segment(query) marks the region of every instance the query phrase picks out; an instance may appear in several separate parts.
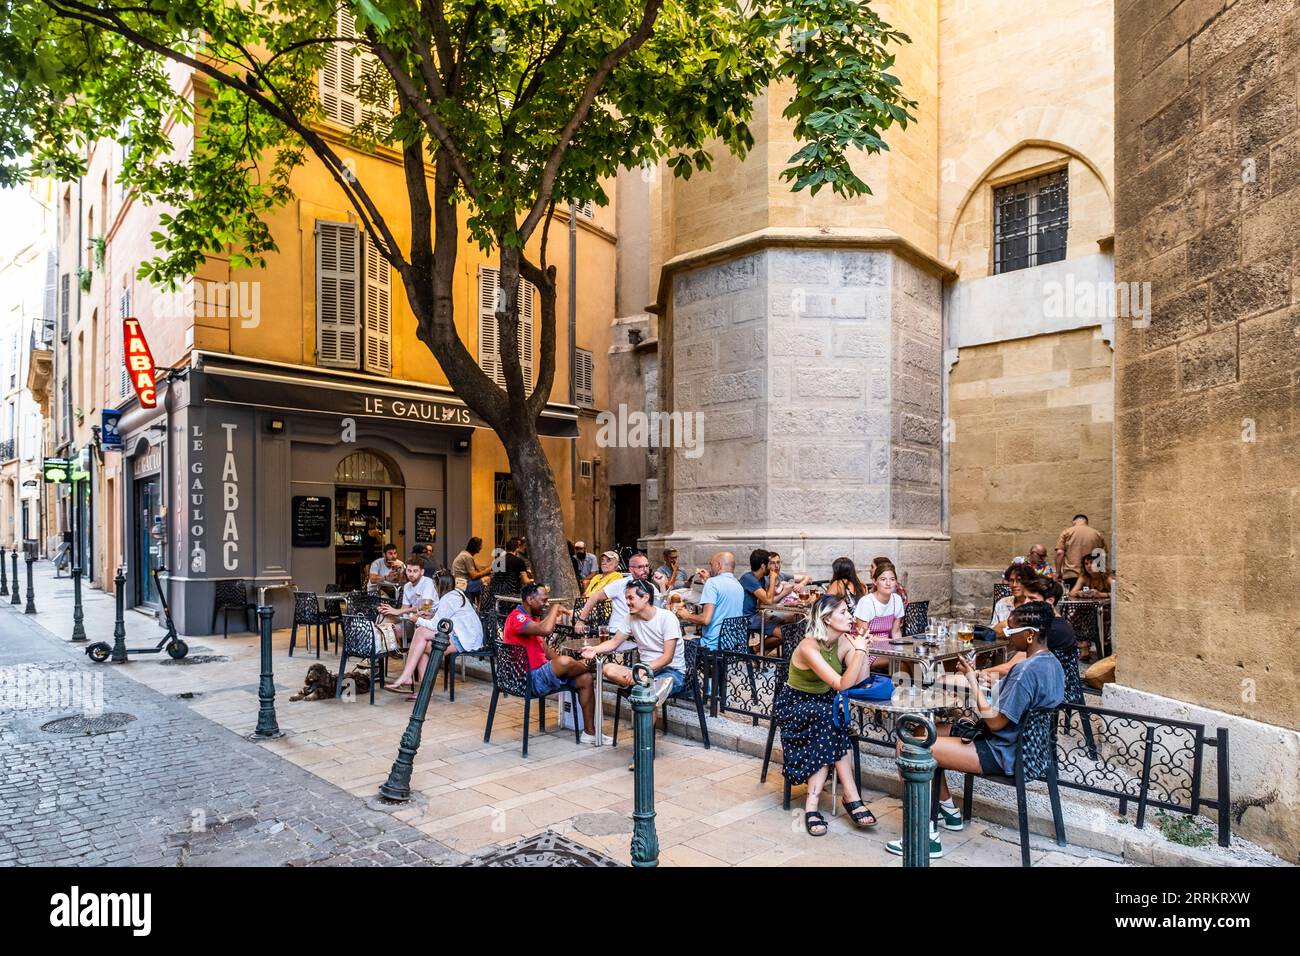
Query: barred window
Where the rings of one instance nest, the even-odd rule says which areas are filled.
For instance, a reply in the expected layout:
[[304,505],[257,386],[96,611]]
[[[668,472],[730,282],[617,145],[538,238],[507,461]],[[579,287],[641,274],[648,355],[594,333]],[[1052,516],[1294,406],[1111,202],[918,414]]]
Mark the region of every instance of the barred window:
[[994,245],[994,274],[1000,274],[1065,259],[1068,222],[1068,166],[1056,171],[994,189],[995,226]]

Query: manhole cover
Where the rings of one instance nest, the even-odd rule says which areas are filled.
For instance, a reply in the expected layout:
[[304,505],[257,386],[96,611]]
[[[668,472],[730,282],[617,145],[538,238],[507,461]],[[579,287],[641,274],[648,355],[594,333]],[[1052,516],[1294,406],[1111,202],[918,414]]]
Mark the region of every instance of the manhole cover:
[[498,866],[521,867],[618,867],[622,864],[598,852],[552,831],[546,831],[541,834],[525,838],[505,847],[495,848],[463,865],[474,867],[494,867]]
[[189,655],[180,659],[172,659],[170,658],[159,661],[160,665],[194,665],[198,664],[226,662],[230,660],[227,656],[219,655],[210,655],[201,654],[197,655]]
[[107,713],[92,717],[78,715],[57,719],[41,726],[41,730],[48,733],[79,735],[94,735],[108,733],[118,730],[136,719],[133,715],[122,713]]

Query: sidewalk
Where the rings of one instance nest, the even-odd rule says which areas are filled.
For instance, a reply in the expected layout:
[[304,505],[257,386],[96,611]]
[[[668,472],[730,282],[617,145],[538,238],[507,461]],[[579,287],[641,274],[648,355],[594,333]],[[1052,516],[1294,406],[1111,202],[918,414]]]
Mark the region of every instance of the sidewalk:
[[[490,745],[482,742],[491,685],[472,678],[458,682],[456,703],[449,704],[439,682],[430,706],[412,780],[418,798],[392,814],[455,851],[471,853],[550,829],[622,862],[629,861],[633,779],[627,768],[631,753],[630,724],[623,724],[618,748],[575,745],[570,731],[559,731],[555,707],[548,708],[548,731],[530,735],[530,757],[520,757],[521,706],[509,697],[500,701]],[[775,763],[766,783],[759,783],[760,759],[722,744],[734,722],[710,719],[710,731],[717,723],[722,745],[709,750],[676,732],[659,738],[655,772],[657,826],[663,865],[901,865],[883,846],[901,835],[901,801],[877,790],[863,793],[881,823],[874,831],[857,831],[842,813],[832,818],[828,793],[821,803],[831,831],[817,840],[803,832],[801,789],[789,813],[781,808],[782,777]],[[372,798],[391,767],[412,706],[400,696],[378,691],[374,707],[361,695],[355,701],[289,702],[316,657],[298,650],[288,658],[288,628],[273,632],[277,718],[286,736],[260,747],[359,797]],[[190,709],[242,735],[255,729],[260,654],[254,634],[187,638],[192,664],[176,664],[162,655],[136,656],[124,666],[101,665],[164,694],[183,697]],[[944,857],[935,866],[1020,865],[1014,818],[1011,829],[977,819],[964,832],[943,832]],[[47,562],[34,567],[38,624],[65,641],[72,630],[71,581],[54,578]],[[1124,865],[1119,856],[1075,845],[1062,849],[1045,837],[1033,837],[1033,865],[1077,866]],[[112,641],[115,603],[109,594],[83,587],[84,624],[89,641]],[[126,612],[128,646],[155,645],[163,632],[149,616]],[[337,671],[337,655],[325,652],[320,659]],[[0,614],[21,613],[5,605]]]

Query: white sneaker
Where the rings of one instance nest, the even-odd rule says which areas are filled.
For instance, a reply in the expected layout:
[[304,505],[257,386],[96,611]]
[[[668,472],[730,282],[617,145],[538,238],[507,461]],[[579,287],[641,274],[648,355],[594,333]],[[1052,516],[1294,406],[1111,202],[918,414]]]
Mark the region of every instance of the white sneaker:
[[[580,735],[580,742],[586,744],[595,744],[596,740],[595,735],[583,731]],[[602,745],[608,746],[612,746],[613,740],[611,736],[607,735],[602,735]]]
[[657,705],[662,706],[672,694],[673,680],[671,677],[664,677],[656,680],[654,683]]

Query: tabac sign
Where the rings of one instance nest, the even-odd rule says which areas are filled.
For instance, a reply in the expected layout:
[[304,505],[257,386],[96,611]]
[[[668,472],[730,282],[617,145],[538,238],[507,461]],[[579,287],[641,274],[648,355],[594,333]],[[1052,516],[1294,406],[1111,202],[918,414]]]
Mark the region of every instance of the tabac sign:
[[156,371],[153,358],[139,321],[131,316],[123,319],[124,359],[130,380],[142,407],[151,408],[156,407]]

